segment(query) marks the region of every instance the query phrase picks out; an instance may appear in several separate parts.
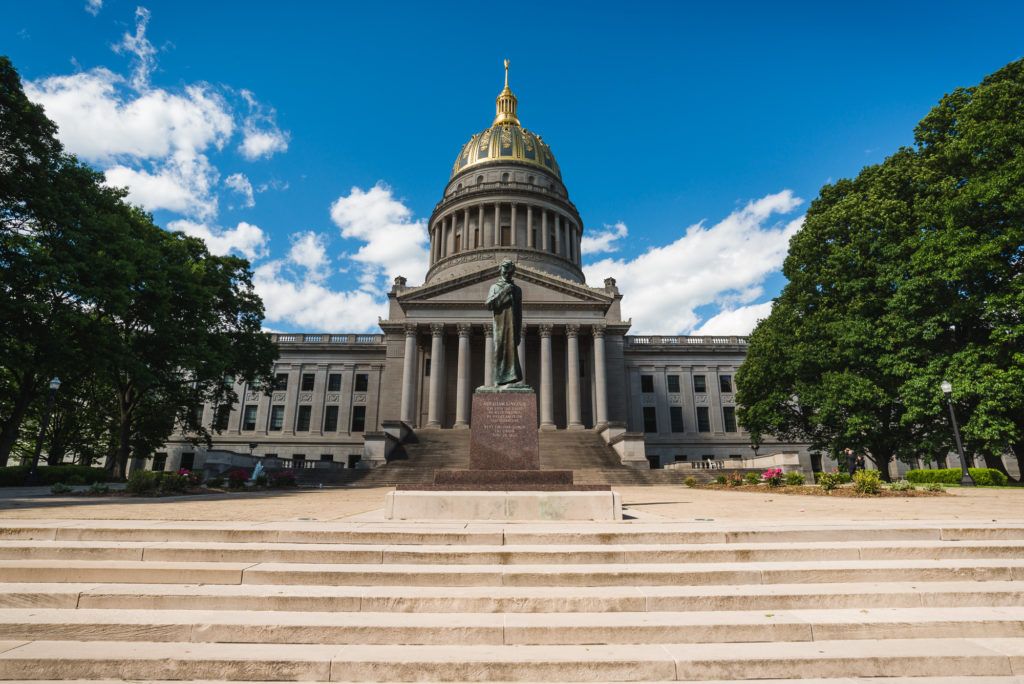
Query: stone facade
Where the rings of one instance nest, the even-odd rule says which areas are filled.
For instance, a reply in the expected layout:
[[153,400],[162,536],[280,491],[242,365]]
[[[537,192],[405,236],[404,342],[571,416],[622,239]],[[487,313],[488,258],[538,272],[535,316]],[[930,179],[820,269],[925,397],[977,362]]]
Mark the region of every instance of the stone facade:
[[[424,284],[415,287],[399,276],[388,296],[388,314],[378,335],[274,335],[282,353],[276,371],[288,378],[269,398],[238,387],[241,403],[233,408],[215,444],[217,451],[259,455],[303,456],[306,461],[323,459],[346,465],[381,463],[379,453],[362,453],[365,436],[386,430],[386,423],[400,421],[410,428],[466,429],[471,423],[471,391],[490,377],[491,315],[483,303],[501,261],[509,257],[517,263],[516,283],[522,288],[524,333],[519,352],[527,383],[537,389],[540,430],[614,430],[644,435],[644,452],[654,468],[682,460],[749,458],[756,456],[747,435],[735,425],[734,375],[745,354],[746,340],[736,337],[629,336],[630,320],[622,318],[622,294],[611,277],[596,287],[586,283],[582,269],[583,222],[569,195],[549,146],[519,125],[516,98],[506,86],[498,98],[496,122],[461,147],[452,175],[429,220],[430,262]],[[155,465],[171,469],[190,462],[199,468],[206,454],[178,434]],[[798,451],[808,470],[811,465],[800,445],[763,445],[761,454]],[[214,410],[208,407],[204,419],[213,422]]]

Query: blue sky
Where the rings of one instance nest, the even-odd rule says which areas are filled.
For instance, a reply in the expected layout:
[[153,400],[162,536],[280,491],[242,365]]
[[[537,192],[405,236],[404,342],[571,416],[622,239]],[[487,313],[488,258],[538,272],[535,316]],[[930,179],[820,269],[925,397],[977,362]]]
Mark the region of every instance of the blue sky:
[[4,4],[0,52],[10,56],[36,99],[59,124],[64,143],[151,210],[160,224],[208,238],[211,248],[250,256],[272,330],[373,330],[392,276],[422,277],[426,219],[439,198],[459,146],[490,123],[502,78],[501,60],[508,56],[522,123],[551,144],[588,232],[587,280],[616,276],[636,332],[746,334],[784,283],[778,271],[788,239],[823,182],[848,176],[912,141],[912,127],[945,92],[977,81],[1024,53],[1024,4],[1008,2],[762,3],[359,3],[42,1]]

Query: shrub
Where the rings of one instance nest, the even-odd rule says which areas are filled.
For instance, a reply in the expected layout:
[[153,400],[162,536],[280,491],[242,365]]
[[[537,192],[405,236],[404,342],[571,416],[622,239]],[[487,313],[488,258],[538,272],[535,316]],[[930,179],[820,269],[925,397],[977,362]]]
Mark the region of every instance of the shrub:
[[194,487],[199,485],[201,480],[200,474],[192,470],[181,468],[177,474],[185,478],[189,487]]
[[51,493],[56,495],[69,493],[73,490],[71,487],[63,483],[57,482],[52,485],[50,489]]
[[943,484],[935,482],[925,484],[925,490],[931,492],[944,492],[945,488]]
[[691,476],[685,477],[684,483],[687,487],[691,488],[696,487],[697,483],[696,477]]
[[800,471],[791,471],[785,474],[785,484],[792,486],[800,486],[805,484],[805,477]]
[[892,491],[901,492],[908,491],[912,491],[915,489],[914,485],[906,480],[900,480],[891,483],[888,488]]
[[761,479],[756,473],[746,473],[744,476],[744,483],[751,485],[756,485],[760,483]]
[[99,482],[95,482],[89,487],[88,493],[92,495],[101,495],[109,493],[110,489],[108,485],[104,483]]
[[859,493],[872,495],[880,493],[881,489],[881,480],[880,473],[875,470],[859,470],[855,472],[853,479],[854,490]]
[[716,484],[722,485],[726,484],[727,480],[726,476],[724,475],[719,475],[714,478],[716,479],[715,480]]
[[135,495],[151,495],[156,493],[160,481],[161,473],[152,471],[142,470],[136,470],[131,473],[127,481],[126,492]]
[[267,476],[270,488],[287,488],[296,486],[296,478],[294,472],[290,470],[278,470],[267,473]]
[[229,488],[234,489],[243,489],[250,473],[246,470],[241,468],[234,468],[226,472]]
[[[960,483],[962,472],[960,468],[949,468],[945,469],[920,469],[907,471],[906,479],[913,483],[937,483],[951,485],[955,485]],[[976,485],[983,486],[1005,486],[1008,481],[1006,475],[996,469],[986,468],[968,468],[969,472]]]
[[825,491],[831,491],[843,484],[843,481],[840,473],[834,472],[823,472],[821,473],[817,473],[816,480],[817,484]]
[[209,488],[222,488],[225,483],[225,477],[218,475],[217,476],[206,479],[205,486]]
[[189,486],[189,479],[185,476],[178,473],[166,472],[162,472],[159,481],[159,491],[162,493],[181,493],[186,491]]
[[727,482],[728,486],[733,487],[739,486],[743,484],[744,480],[742,475],[738,472],[731,472],[727,478]]
[[783,481],[783,472],[781,468],[771,468],[762,473],[761,478],[771,487],[777,487],[781,485]]
[[[41,484],[51,485],[58,483],[90,484],[94,482],[106,482],[109,474],[102,468],[96,468],[88,466],[75,465],[41,466],[36,469]],[[22,486],[29,470],[29,466],[7,466],[0,468],[0,486]]]

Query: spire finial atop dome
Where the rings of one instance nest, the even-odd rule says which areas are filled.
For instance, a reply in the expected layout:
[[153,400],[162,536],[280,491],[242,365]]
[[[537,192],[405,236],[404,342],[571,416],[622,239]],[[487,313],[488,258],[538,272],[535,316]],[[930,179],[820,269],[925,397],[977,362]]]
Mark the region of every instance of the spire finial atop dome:
[[505,84],[503,89],[497,98],[496,103],[496,116],[492,125],[520,125],[517,115],[517,99],[508,86],[508,79],[509,59],[504,59],[505,75]]

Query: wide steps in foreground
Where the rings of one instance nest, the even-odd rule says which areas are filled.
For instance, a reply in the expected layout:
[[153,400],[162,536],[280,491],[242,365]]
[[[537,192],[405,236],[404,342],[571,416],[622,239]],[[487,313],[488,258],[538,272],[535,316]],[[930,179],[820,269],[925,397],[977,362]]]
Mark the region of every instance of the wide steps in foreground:
[[798,675],[803,683],[838,684],[883,676],[887,684],[1019,684],[1024,677],[1024,524],[934,523],[752,526],[748,528],[668,523],[548,525],[347,523],[6,522],[0,525],[0,680],[435,681],[611,681],[776,682]]

